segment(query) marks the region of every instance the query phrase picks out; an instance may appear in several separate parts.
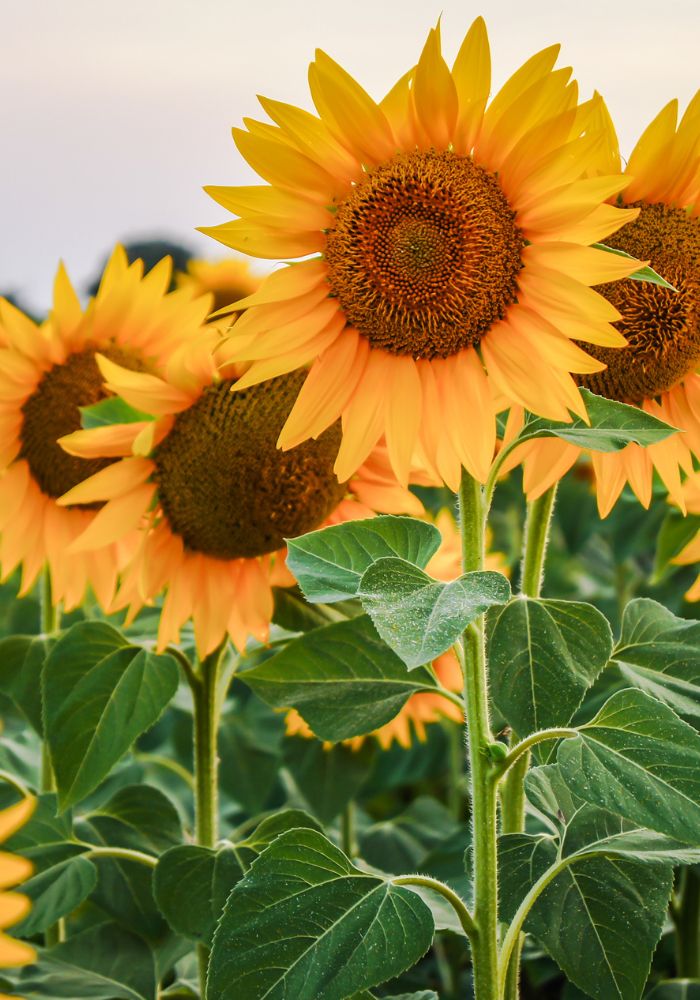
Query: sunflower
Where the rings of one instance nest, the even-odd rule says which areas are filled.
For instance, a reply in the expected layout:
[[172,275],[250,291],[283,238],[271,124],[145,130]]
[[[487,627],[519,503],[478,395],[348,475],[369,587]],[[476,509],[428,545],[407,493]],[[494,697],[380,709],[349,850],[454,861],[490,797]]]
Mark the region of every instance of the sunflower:
[[229,306],[235,301],[252,294],[260,287],[261,279],[254,275],[247,261],[233,257],[227,257],[214,261],[193,259],[188,262],[186,271],[175,272],[175,280],[178,288],[189,288],[196,295],[211,293],[213,297],[212,312],[216,312]]
[[[5,929],[21,920],[30,911],[30,901],[25,895],[5,890],[26,880],[33,873],[33,864],[24,858],[3,852],[0,856],[0,968],[23,965],[34,961],[36,956],[33,948],[3,933]],[[36,800],[30,796],[0,812],[0,842],[3,842],[11,836],[29,819],[36,805]]]
[[[642,134],[624,170],[629,182],[624,191],[624,204],[639,209],[639,216],[608,239],[609,246],[650,261],[653,268],[675,287],[675,291],[650,282],[622,281],[605,284],[598,289],[622,316],[615,325],[627,340],[627,347],[615,350],[596,344],[586,349],[606,365],[605,370],[579,377],[578,382],[597,394],[637,406],[684,432],[646,448],[632,444],[617,453],[590,452],[597,483],[598,506],[603,517],[610,511],[627,481],[645,508],[651,501],[654,468],[674,501],[683,508],[684,499],[680,471],[692,472],[694,456],[700,457],[700,265],[700,92],[696,94],[677,126],[678,101],[668,103]],[[525,487],[531,499],[541,494],[573,465],[581,451],[559,440],[537,441],[518,451],[525,456]],[[604,104],[598,104],[598,116],[608,138],[597,168],[606,172],[618,169],[621,163],[616,132]]]
[[[422,742],[427,739],[426,726],[445,718],[459,724],[464,721],[459,707],[439,693],[417,692],[409,698],[395,718],[370,734],[383,749],[388,749],[394,741],[405,748],[409,748],[415,735]],[[426,567],[426,572],[435,578],[446,582],[457,578],[461,573],[461,537],[452,513],[444,508],[436,516],[435,523],[441,534],[442,540],[439,548]],[[450,692],[461,692],[463,684],[461,668],[453,652],[448,651],[433,661],[432,667],[439,683]],[[294,709],[286,714],[286,734],[312,738],[314,733],[299,713]],[[507,573],[507,563],[502,553],[488,550],[485,561],[485,569]],[[343,741],[345,745],[357,750],[364,742],[367,736],[359,736]]]
[[377,510],[389,513],[422,513],[422,504],[392,477],[385,450],[378,446],[350,482],[339,483],[333,471],[341,430],[334,424],[316,439],[283,453],[275,442],[304,379],[304,372],[292,372],[234,394],[230,389],[242,370],[231,366],[220,367],[216,353],[221,339],[215,329],[172,357],[166,378],[130,370],[99,354],[96,358],[108,388],[131,405],[155,418],[145,432],[136,424],[77,432],[62,439],[62,445],[70,453],[90,460],[107,453],[124,457],[72,489],[61,499],[60,504],[105,502],[100,514],[73,546],[82,553],[114,543],[122,533],[124,508],[137,520],[149,516],[136,557],[126,571],[115,608],[129,605],[131,615],[166,588],[158,635],[159,649],[178,639],[181,626],[192,617],[200,657],[214,650],[227,634],[241,651],[250,635],[266,642],[273,609],[273,585],[295,584],[284,564],[284,540],[330,523],[371,516]]
[[635,263],[590,247],[639,214],[604,203],[624,182],[618,170],[596,179],[584,176],[602,140],[593,126],[597,98],[580,106],[570,69],[554,69],[558,45],[532,56],[490,101],[490,52],[482,18],[473,23],[450,70],[442,57],[439,27],[431,30],[416,67],[405,74],[379,104],[343,69],[320,50],[308,73],[316,115],[275,100],[259,99],[272,124],[245,119],[246,129],[232,130],[238,150],[267,183],[259,186],[206,188],[211,197],[240,218],[202,231],[234,249],[264,258],[307,257],[268,276],[259,291],[237,303],[249,309],[234,329],[228,357],[252,364],[238,384],[241,389],[310,364],[310,372],[279,438],[281,447],[291,448],[342,419],[343,437],[335,467],[340,480],[347,479],[383,436],[398,479],[405,484],[414,457],[455,490],[464,466],[483,482],[492,460],[496,437],[495,412],[500,401],[519,403],[549,418],[570,420],[569,410],[586,415],[571,372],[591,374],[604,366],[573,341],[619,348],[625,339],[612,325],[620,313],[588,286],[631,274]]
[[83,479],[109,464],[109,458],[86,461],[67,455],[56,440],[82,426],[80,408],[95,404],[107,395],[94,358],[98,350],[116,362],[139,370],[160,371],[176,346],[196,334],[209,309],[209,296],[194,299],[188,290],[167,294],[172,266],[165,259],[144,277],[141,260],[129,265],[123,249],[117,248],[109,261],[95,298],[83,309],[62,265],[57,272],[52,311],[47,322],[38,326],[8,302],[0,299],[0,563],[4,577],[22,565],[22,593],[30,589],[43,565],[49,566],[53,599],[69,609],[81,603],[88,583],[103,607],[113,598],[118,568],[125,559],[131,543],[128,530],[137,522],[132,509],[122,509],[123,529],[117,542],[99,553],[69,552],[71,542],[102,515],[93,504],[57,505],[56,500]]

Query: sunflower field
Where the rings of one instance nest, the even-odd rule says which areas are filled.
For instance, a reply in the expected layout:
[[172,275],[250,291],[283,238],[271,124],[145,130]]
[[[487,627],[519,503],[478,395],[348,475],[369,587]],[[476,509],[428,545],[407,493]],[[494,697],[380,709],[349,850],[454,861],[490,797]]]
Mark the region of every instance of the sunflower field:
[[261,96],[262,117],[232,128],[236,154],[259,176],[257,184],[206,187],[223,220],[201,231],[228,249],[224,258],[182,260],[116,245],[88,298],[57,261],[51,310],[37,319],[7,296],[0,303],[0,993],[35,1000],[700,1000],[700,525],[700,97],[654,109],[634,148],[621,151],[616,126],[600,93],[583,98],[556,45],[538,51],[493,87],[487,26],[477,17],[447,64],[438,21],[408,69],[380,101],[321,49],[308,68],[309,109]]

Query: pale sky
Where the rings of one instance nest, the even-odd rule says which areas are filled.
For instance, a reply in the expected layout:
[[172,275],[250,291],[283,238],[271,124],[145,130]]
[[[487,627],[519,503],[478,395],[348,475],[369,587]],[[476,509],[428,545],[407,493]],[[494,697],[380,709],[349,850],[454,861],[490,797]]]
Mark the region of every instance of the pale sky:
[[484,14],[490,32],[496,86],[533,52],[556,40],[563,44],[559,65],[572,65],[586,97],[596,88],[603,93],[616,121],[625,153],[657,110],[676,95],[684,106],[700,84],[700,4],[695,0],[530,0],[524,3],[409,0],[77,0],[0,0],[2,35],[0,75],[0,290],[13,290],[38,311],[48,307],[56,264],[62,258],[81,289],[115,241],[162,236],[187,241],[200,256],[220,257],[226,250],[193,228],[227,221],[228,215],[202,192],[202,185],[257,182],[231,142],[230,130],[243,116],[264,117],[255,100],[258,93],[310,108],[305,72],[317,46],[324,49],[350,71],[377,99],[416,61],[427,32],[441,14],[445,51],[452,57],[473,17]]

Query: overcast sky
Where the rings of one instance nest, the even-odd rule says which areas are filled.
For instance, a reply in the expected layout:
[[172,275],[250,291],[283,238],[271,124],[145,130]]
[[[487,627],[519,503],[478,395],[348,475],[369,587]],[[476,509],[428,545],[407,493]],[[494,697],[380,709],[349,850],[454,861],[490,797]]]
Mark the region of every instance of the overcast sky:
[[444,46],[451,58],[473,17],[483,13],[489,28],[497,85],[534,51],[556,40],[564,43],[560,65],[572,65],[586,97],[597,87],[607,99],[627,152],[650,117],[674,95],[685,104],[700,84],[700,4],[695,0],[530,0],[524,3],[490,0],[481,4],[415,0],[179,0],[3,0],[0,71],[0,289],[15,292],[37,309],[47,308],[56,263],[62,258],[79,285],[84,285],[115,241],[159,235],[187,241],[199,255],[217,257],[225,251],[193,228],[225,221],[227,214],[203,194],[201,185],[256,182],[231,142],[230,129],[246,115],[258,116],[256,93],[310,107],[305,73],[316,46],[324,49],[346,67],[378,99],[417,58],[426,33],[442,12]]

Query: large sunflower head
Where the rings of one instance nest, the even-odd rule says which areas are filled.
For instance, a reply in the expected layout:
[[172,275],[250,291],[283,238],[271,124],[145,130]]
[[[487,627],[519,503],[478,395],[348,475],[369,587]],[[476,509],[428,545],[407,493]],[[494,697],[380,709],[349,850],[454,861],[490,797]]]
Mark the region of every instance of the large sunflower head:
[[160,647],[177,640],[183,622],[192,617],[199,653],[206,656],[228,634],[241,650],[250,634],[264,642],[272,616],[272,585],[295,583],[284,566],[284,538],[303,534],[326,524],[370,515],[375,511],[421,513],[421,504],[392,477],[384,449],[378,447],[350,480],[340,484],[333,470],[340,441],[340,427],[334,423],[317,438],[284,452],[276,447],[278,435],[306,375],[295,371],[233,393],[232,388],[240,369],[219,365],[217,332],[213,329],[197,343],[173,356],[165,378],[124,368],[102,355],[97,359],[108,388],[136,408],[155,418],[145,429],[133,424],[77,432],[61,440],[68,452],[89,459],[121,449],[123,460],[102,470],[67,493],[61,504],[105,503],[98,516],[73,548],[86,552],[109,545],[148,514],[149,525],[125,577],[117,606],[129,604],[133,613],[162,590],[167,589],[159,630]]
[[82,306],[62,265],[55,280],[53,307],[47,322],[38,326],[9,303],[0,299],[0,558],[5,577],[21,564],[23,568],[22,590],[27,591],[44,565],[50,569],[54,600],[70,608],[80,603],[89,583],[100,602],[106,605],[113,595],[118,567],[128,552],[130,540],[126,531],[118,543],[96,556],[66,555],[66,548],[99,514],[93,503],[59,507],[55,501],[83,479],[110,464],[110,455],[87,461],[67,454],[57,443],[59,438],[81,427],[81,409],[101,401],[108,394],[95,359],[98,352],[124,366],[142,372],[162,371],[171,352],[198,332],[211,304],[208,295],[195,299],[188,290],[167,293],[172,266],[166,258],[144,277],[141,260],[129,265],[123,249],[117,248],[109,261],[94,299]]
[[253,273],[247,259],[230,256],[215,261],[195,259],[188,261],[186,271],[179,271],[174,275],[178,288],[189,288],[195,295],[208,294],[213,295],[211,311],[216,312],[229,306],[238,300],[254,293],[262,281]]
[[[3,851],[0,855],[0,968],[23,965],[35,961],[36,953],[32,947],[7,935],[4,931],[21,920],[29,912],[31,904],[29,899],[23,894],[7,890],[30,877],[33,871],[33,865],[26,859]],[[28,797],[0,812],[0,842],[4,841],[14,834],[30,817],[36,805],[36,799]]]
[[383,435],[398,478],[405,483],[415,451],[437,476],[456,489],[462,465],[483,481],[493,457],[497,401],[521,404],[544,416],[566,420],[583,405],[570,374],[600,371],[602,364],[572,341],[615,348],[626,343],[612,323],[620,318],[617,309],[588,286],[632,273],[636,264],[589,246],[638,216],[637,208],[619,209],[605,202],[624,184],[619,169],[605,177],[586,177],[601,138],[593,115],[598,99],[580,105],[570,69],[555,69],[557,45],[530,58],[490,101],[490,53],[484,22],[476,19],[450,68],[442,57],[439,28],[432,30],[417,63],[379,104],[339,65],[321,51],[309,68],[309,81],[316,114],[274,100],[260,99],[273,124],[245,119],[246,129],[233,129],[237,148],[266,183],[259,186],[207,188],[212,197],[240,218],[203,231],[239,251],[270,258],[314,256],[271,274],[258,292],[239,303],[249,308],[233,332],[230,357],[251,363],[240,388],[310,364],[310,372],[281,434],[281,447],[289,448],[342,420],[343,436],[335,469],[346,480]]
[[[700,456],[700,276],[700,91],[678,123],[678,101],[671,101],[646,128],[630,156],[624,171],[628,183],[616,202],[638,209],[639,215],[607,239],[610,246],[647,261],[674,289],[650,282],[624,280],[601,284],[598,290],[621,315],[615,326],[627,341],[627,346],[614,349],[596,343],[586,349],[606,366],[603,370],[578,376],[577,381],[599,395],[638,406],[685,432],[647,449],[632,444],[617,454],[592,453],[600,512],[608,514],[627,481],[645,507],[650,503],[654,468],[673,498],[682,507],[681,470],[692,471],[694,456]],[[579,450],[558,441],[542,441],[530,446],[525,485],[532,497],[541,492],[575,461]],[[618,139],[610,116],[601,100],[596,106],[596,117],[604,136],[592,171],[614,171],[621,167]]]

